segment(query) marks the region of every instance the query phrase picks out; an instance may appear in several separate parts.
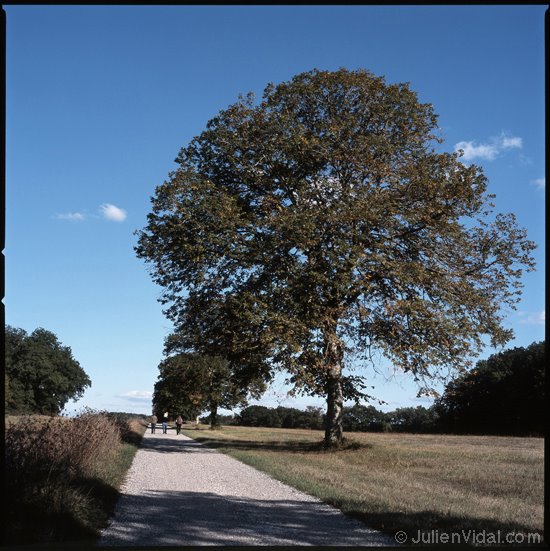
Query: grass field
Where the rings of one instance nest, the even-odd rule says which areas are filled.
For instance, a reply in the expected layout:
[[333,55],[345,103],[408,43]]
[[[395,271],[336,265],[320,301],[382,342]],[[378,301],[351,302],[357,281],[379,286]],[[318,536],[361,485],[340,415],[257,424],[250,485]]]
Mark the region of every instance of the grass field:
[[410,539],[434,530],[447,533],[466,531],[508,534],[512,532],[543,534],[543,439],[538,438],[370,433],[347,433],[347,446],[336,452],[324,451],[320,445],[324,434],[320,431],[293,429],[276,429],[226,426],[219,430],[185,428],[184,434],[270,474],[275,478],[337,507],[347,514],[362,520],[372,527],[394,535],[397,531],[405,531]]

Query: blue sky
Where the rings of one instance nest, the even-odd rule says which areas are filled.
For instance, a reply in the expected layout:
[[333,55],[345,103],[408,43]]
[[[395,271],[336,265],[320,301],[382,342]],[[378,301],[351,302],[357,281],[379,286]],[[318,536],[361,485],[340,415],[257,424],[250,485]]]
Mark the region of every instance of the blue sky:
[[[152,283],[143,262],[134,257],[135,231],[144,227],[154,189],[174,168],[178,150],[204,129],[207,121],[247,91],[260,95],[268,82],[278,83],[310,69],[366,68],[392,82],[409,82],[421,101],[433,103],[445,141],[442,150],[453,151],[460,143],[466,161],[482,165],[496,197],[496,211],[513,212],[537,245],[537,272],[524,275],[524,296],[517,312],[510,313],[506,322],[517,334],[510,346],[525,346],[544,338],[545,303],[544,54],[544,6],[6,6],[7,22],[6,323],[30,331],[40,326],[56,333],[89,375],[93,385],[79,402],[66,405],[69,412],[85,405],[98,409],[150,413],[150,399],[165,338],[171,328],[157,300],[161,290]],[[430,403],[415,398],[417,388],[407,375],[392,374],[381,362],[378,375],[369,374],[374,394],[389,403],[383,409]],[[260,403],[271,406],[324,405],[322,400],[286,398],[283,380],[279,377]]]

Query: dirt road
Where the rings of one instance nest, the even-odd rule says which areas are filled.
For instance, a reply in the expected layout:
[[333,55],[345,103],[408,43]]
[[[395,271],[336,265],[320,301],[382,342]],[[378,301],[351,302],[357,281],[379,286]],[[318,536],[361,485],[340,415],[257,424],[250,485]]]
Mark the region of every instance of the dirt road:
[[395,545],[393,538],[371,529],[314,498],[285,485],[258,471],[228,456],[208,448],[183,435],[163,434],[146,434],[129,472],[111,524],[103,533],[98,543],[101,546],[128,546],[279,545],[352,546]]

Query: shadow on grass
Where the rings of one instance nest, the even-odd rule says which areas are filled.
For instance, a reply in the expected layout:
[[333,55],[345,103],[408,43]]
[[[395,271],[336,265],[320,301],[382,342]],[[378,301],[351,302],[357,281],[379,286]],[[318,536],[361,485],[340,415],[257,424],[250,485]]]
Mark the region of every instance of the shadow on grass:
[[396,512],[368,513],[350,510],[345,513],[349,517],[362,521],[370,527],[394,536],[399,532],[405,533],[407,537],[399,542],[411,545],[433,545],[439,548],[442,544],[473,545],[506,545],[515,544],[523,546],[529,544],[535,545],[543,542],[543,532],[521,524],[497,521],[492,519],[485,519],[470,517],[463,517],[447,515],[432,511],[422,511],[414,513]]
[[364,450],[372,448],[372,444],[367,444],[351,441],[345,441],[339,448],[326,448],[323,441],[308,442],[302,441],[291,442],[285,441],[266,441],[238,440],[224,439],[222,440],[212,439],[207,436],[200,436],[190,435],[194,440],[211,448],[218,449],[231,449],[255,451],[259,450],[276,451],[284,451],[296,453],[335,453],[349,451]]

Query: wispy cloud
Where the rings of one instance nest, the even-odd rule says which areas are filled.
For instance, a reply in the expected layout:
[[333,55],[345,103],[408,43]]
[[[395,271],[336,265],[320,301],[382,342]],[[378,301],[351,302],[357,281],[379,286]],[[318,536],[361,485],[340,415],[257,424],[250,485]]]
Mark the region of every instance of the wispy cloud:
[[500,144],[503,150],[510,149],[521,149],[523,144],[522,143],[522,137],[509,137],[502,135],[500,139]]
[[111,204],[107,203],[100,206],[100,210],[103,217],[108,220],[117,222],[121,222],[125,220],[127,216],[127,214],[125,210]]
[[545,310],[538,312],[519,312],[518,315],[522,318],[520,321],[521,324],[532,325],[545,325]]
[[123,398],[130,401],[135,402],[145,402],[143,401],[149,402],[152,397],[152,392],[148,391],[133,390],[122,394],[118,395],[119,398]]
[[498,157],[499,154],[505,151],[513,149],[521,149],[523,145],[521,137],[513,136],[509,136],[503,133],[500,136],[491,138],[487,143],[478,143],[474,140],[470,141],[462,141],[455,144],[454,151],[457,152],[462,149],[463,153],[462,159],[469,161],[478,158],[491,161]]
[[86,218],[84,214],[79,212],[76,212],[72,213],[57,214],[54,218],[61,220],[78,221],[82,221]]
[[540,189],[545,190],[545,178],[543,177],[544,178],[539,178],[531,181],[531,183],[535,185]]

